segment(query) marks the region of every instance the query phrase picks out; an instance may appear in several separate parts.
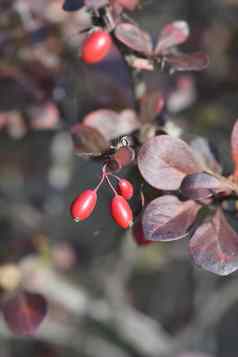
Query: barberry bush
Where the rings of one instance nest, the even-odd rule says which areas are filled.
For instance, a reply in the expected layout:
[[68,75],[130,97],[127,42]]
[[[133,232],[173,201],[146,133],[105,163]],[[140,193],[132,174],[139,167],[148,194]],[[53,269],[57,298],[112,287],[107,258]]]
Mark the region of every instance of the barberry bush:
[[[2,143],[0,191],[0,225],[3,231],[3,252],[0,258],[1,312],[9,330],[17,336],[31,336],[48,341],[45,354],[55,356],[59,353],[54,347],[62,337],[61,345],[73,345],[73,349],[83,355],[148,356],[206,356],[187,351],[194,348],[192,341],[201,341],[208,324],[198,332],[199,319],[195,304],[205,305],[201,316],[208,315],[213,302],[212,286],[226,283],[218,277],[235,273],[238,268],[237,197],[238,193],[238,124],[235,120],[238,110],[225,102],[237,86],[234,70],[236,64],[234,40],[224,24],[204,26],[212,20],[201,12],[205,5],[186,5],[187,13],[167,14],[167,3],[133,0],[59,0],[32,2],[28,0],[9,0],[0,4],[0,48],[2,58],[0,68],[0,126]],[[142,19],[154,5],[156,25]],[[176,315],[171,317],[168,296],[173,300],[173,305],[180,304]],[[75,342],[79,330],[88,338]],[[206,305],[206,286],[211,294]],[[178,281],[180,267],[185,277]],[[189,10],[197,16],[195,21],[189,16]],[[190,281],[188,291],[180,291]],[[215,308],[222,317],[223,308]],[[89,342],[95,339],[96,350]],[[228,304],[235,300],[232,294]],[[11,181],[12,170],[16,178]]]

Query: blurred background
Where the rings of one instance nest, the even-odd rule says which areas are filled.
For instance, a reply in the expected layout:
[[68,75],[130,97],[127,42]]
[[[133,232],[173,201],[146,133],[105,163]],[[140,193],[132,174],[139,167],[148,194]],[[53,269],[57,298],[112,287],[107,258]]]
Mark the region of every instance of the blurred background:
[[[8,329],[4,321],[0,320],[0,357],[55,357],[59,356],[104,357],[238,357],[238,272],[226,277],[218,277],[193,266],[187,253],[187,241],[168,243],[144,244],[130,232],[125,232],[117,228],[110,215],[108,207],[112,192],[102,187],[96,211],[88,221],[75,225],[70,216],[69,207],[75,196],[85,189],[95,187],[100,177],[101,165],[91,160],[83,160],[75,155],[70,130],[73,125],[81,121],[87,113],[99,108],[118,110],[133,108],[132,94],[127,69],[115,47],[100,65],[85,65],[79,58],[80,37],[78,27],[81,20],[77,12],[62,11],[63,0],[0,0],[0,230],[1,238],[0,261],[0,285],[2,298],[19,284],[25,289],[43,294],[49,303],[47,316],[34,338],[15,337]],[[210,57],[210,67],[201,73],[191,74],[145,73],[143,77],[149,90],[158,89],[167,99],[167,114],[171,119],[172,129],[185,137],[204,136],[209,140],[227,175],[231,172],[229,138],[232,126],[238,115],[238,0],[143,0],[139,9],[129,15],[155,38],[166,23],[179,19],[188,21],[191,29],[190,39],[182,48],[187,51],[204,50]],[[132,168],[121,173],[133,182],[139,195],[138,177]]]

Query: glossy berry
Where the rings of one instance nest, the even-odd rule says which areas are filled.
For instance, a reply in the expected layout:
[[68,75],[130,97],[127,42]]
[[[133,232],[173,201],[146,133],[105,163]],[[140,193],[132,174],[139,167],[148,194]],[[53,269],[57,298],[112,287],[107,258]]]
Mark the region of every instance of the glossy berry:
[[117,190],[120,195],[124,197],[124,198],[128,200],[131,199],[134,193],[134,190],[133,186],[129,181],[125,179],[121,179],[118,184]]
[[120,195],[115,195],[111,203],[111,210],[112,216],[116,223],[121,227],[125,229],[126,229],[131,225],[133,220],[133,216],[132,211],[128,203],[124,197]]
[[95,190],[88,189],[80,194],[79,196],[75,198],[71,205],[71,215],[74,221],[77,222],[82,221],[88,218],[92,213],[96,205],[97,199],[97,194]]
[[81,56],[82,60],[86,63],[91,64],[99,62],[105,57],[106,57],[110,50],[112,45],[112,40],[110,34],[104,31],[100,30],[94,32],[87,37],[83,43],[81,50]]

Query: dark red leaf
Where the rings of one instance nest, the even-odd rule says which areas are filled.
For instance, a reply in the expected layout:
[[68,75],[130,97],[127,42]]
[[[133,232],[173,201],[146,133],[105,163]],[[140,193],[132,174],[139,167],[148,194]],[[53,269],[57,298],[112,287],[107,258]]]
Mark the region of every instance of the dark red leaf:
[[141,148],[138,155],[138,166],[142,176],[150,185],[158,189],[167,190],[175,190],[179,188],[183,179],[187,175],[201,171],[201,167],[194,157],[191,149],[186,143],[179,139],[171,137],[167,135],[160,135],[162,136],[157,136],[147,141]]
[[197,213],[201,206],[193,201],[188,201],[182,202],[176,197],[171,195],[167,195],[158,198],[154,200],[147,206],[142,219],[144,234],[146,239],[154,241],[166,241],[177,240],[183,238],[187,236],[189,227],[194,223]]
[[7,299],[2,308],[4,318],[9,328],[14,334],[21,335],[30,335],[34,334],[45,317],[47,313],[47,303],[44,297],[37,293],[33,293],[24,291],[22,291]]
[[76,124],[71,128],[71,132],[76,151],[77,151],[85,153],[98,154],[105,151],[105,150],[109,148],[109,141],[107,141],[104,137],[97,129],[81,124]]
[[217,209],[215,214],[210,221],[208,221],[200,226],[196,231],[189,244],[190,249],[190,253],[193,259],[194,263],[209,271],[219,275],[227,275],[238,269],[238,236],[227,221],[221,209]]
[[166,25],[163,29],[159,37],[155,51],[156,56],[157,55],[166,53],[168,49],[177,45],[184,43],[187,39],[189,35],[189,29],[188,24],[184,21],[176,21]]
[[132,110],[125,110],[120,113],[117,113],[111,110],[103,109],[91,113],[86,116],[82,123],[87,126],[92,127],[98,130],[107,140],[111,140],[116,138],[120,136],[128,134],[139,128],[139,123],[137,119],[136,113]]
[[166,55],[165,60],[171,67],[171,72],[178,71],[199,71],[204,69],[208,66],[209,62],[208,57],[205,53],[199,52],[194,52],[196,53],[188,54],[172,54]]
[[197,200],[211,197],[216,194],[224,192],[232,192],[231,186],[228,180],[224,178],[220,179],[210,174],[203,172],[186,176],[182,182],[180,189],[183,195],[187,198]]
[[235,174],[235,176],[238,176],[238,119],[234,124],[231,137],[231,146],[232,158],[235,166],[234,170]]
[[148,33],[145,32],[135,25],[128,23],[120,23],[120,24],[116,26],[115,33],[115,35],[119,41],[120,41],[125,45],[135,51],[150,56],[152,53],[152,42]]

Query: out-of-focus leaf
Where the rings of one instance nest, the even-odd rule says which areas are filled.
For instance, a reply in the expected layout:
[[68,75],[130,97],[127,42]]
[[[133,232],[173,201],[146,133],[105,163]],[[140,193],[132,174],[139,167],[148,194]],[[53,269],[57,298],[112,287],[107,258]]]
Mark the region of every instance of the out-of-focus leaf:
[[235,176],[238,176],[238,119],[234,124],[231,137],[231,148],[232,158],[235,165]]
[[163,110],[165,104],[164,97],[158,92],[149,92],[143,97],[141,101],[140,120],[141,123],[151,122],[155,117],[158,114]]
[[172,54],[166,55],[166,62],[171,66],[171,70],[172,72],[177,71],[199,71],[204,69],[208,66],[209,62],[208,57],[205,53],[201,52],[195,52],[191,54]]
[[194,263],[209,271],[219,275],[227,275],[238,269],[238,236],[227,221],[221,209],[219,207],[211,220],[203,224],[198,228],[190,241],[189,247],[191,256],[192,256]]
[[186,176],[182,182],[180,189],[183,195],[187,198],[197,200],[211,197],[215,194],[220,194],[218,193],[226,192],[231,193],[232,191],[231,186],[228,180],[224,178],[220,179],[210,174],[203,172]]
[[204,170],[208,169],[215,173],[221,173],[222,169],[220,165],[213,154],[210,148],[209,144],[206,139],[202,138],[203,137],[199,137],[191,141],[190,145],[196,158],[204,168]]
[[139,128],[139,123],[137,119],[136,113],[132,110],[125,110],[120,113],[117,113],[111,110],[104,109],[100,109],[87,115],[83,121],[83,124],[96,129],[109,141],[123,135],[126,135]]
[[28,113],[31,114],[31,124],[32,128],[37,129],[52,129],[56,127],[59,123],[60,115],[58,110],[55,104],[54,103],[49,101],[50,102],[45,103],[40,106],[31,108]]
[[145,32],[135,25],[130,23],[120,23],[120,24],[116,26],[115,33],[115,35],[119,41],[126,45],[128,47],[137,52],[142,53],[149,56],[152,54],[152,42],[148,33]]
[[166,53],[167,50],[177,45],[184,43],[187,39],[189,35],[189,28],[188,24],[184,21],[175,21],[165,26],[159,36],[159,37],[155,51],[155,55]]
[[[2,68],[0,71],[0,87],[1,91],[0,104],[0,111],[20,110],[25,109],[43,99],[43,93],[31,76],[25,75],[24,73],[14,69],[15,68]],[[9,97],[9,92],[11,94]],[[14,98],[14,101],[11,99]]]
[[201,167],[194,157],[191,149],[186,143],[179,139],[171,137],[167,135],[160,135],[162,136],[157,136],[147,141],[141,148],[138,155],[138,166],[141,174],[145,180],[152,186],[158,189],[167,190],[175,190],[179,188],[183,179],[187,175],[192,174],[197,172],[201,172]]
[[104,137],[97,129],[81,124],[75,124],[71,129],[72,138],[73,140],[76,151],[92,154],[99,154],[103,152],[109,148],[109,141],[107,141]]
[[196,202],[190,200],[184,202],[180,201],[177,197],[171,195],[167,195],[158,198],[154,200],[147,206],[143,216],[143,227],[145,238],[146,239],[154,241],[166,241],[177,240],[186,237],[188,232],[189,227],[194,223],[197,214],[200,207]]
[[193,104],[196,98],[196,90],[193,79],[191,76],[185,74],[178,77],[176,81],[176,86],[175,88],[169,96],[167,100],[166,105],[168,110],[174,113],[181,111],[187,108]]
[[7,299],[2,308],[4,318],[9,328],[14,334],[19,335],[33,335],[39,327],[39,326],[45,317],[47,313],[47,303],[44,297],[38,293],[34,293],[22,291]]
[[84,6],[84,0],[65,0],[63,5],[63,9],[64,11],[68,11],[69,12],[78,10],[82,7]]

